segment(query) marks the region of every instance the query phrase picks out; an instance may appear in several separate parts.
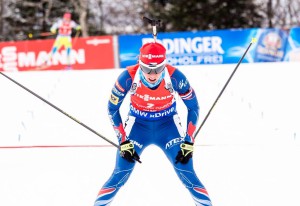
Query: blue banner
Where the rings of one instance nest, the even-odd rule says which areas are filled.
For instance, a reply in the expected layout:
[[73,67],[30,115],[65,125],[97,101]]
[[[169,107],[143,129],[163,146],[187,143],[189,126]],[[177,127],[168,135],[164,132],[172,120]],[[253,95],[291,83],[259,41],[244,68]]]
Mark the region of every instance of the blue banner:
[[[232,63],[237,63],[240,58],[251,41],[252,37],[256,35],[258,29],[245,29],[241,30],[218,30],[212,31],[190,32],[158,33],[158,42],[162,43],[167,48],[167,59],[169,64],[175,65],[215,64]],[[119,50],[120,66],[123,68],[130,65],[136,64],[138,60],[139,50],[141,46],[145,43],[153,40],[152,35],[148,34],[142,34],[138,35],[119,35]],[[253,59],[251,55],[246,55],[244,62],[253,62]]]
[[286,48],[286,54],[284,60],[285,61],[300,61],[300,27],[296,27],[298,28],[292,28],[290,31],[288,41]]
[[[190,32],[159,33],[157,41],[163,44],[167,51],[167,59],[168,63],[174,66],[183,65],[216,64],[237,63],[241,58],[252,39],[253,38],[257,38],[258,42],[252,46],[244,58],[243,62],[266,62],[283,61],[285,57],[288,35],[287,31],[279,29],[264,29],[254,28],[252,29],[241,29],[221,30]],[[142,45],[153,40],[152,35],[150,34],[140,34],[138,35],[120,35],[118,40],[119,44],[119,51],[120,67],[124,68],[127,66],[136,64],[138,61],[139,50]],[[299,43],[299,35],[297,36],[298,40],[294,40]]]

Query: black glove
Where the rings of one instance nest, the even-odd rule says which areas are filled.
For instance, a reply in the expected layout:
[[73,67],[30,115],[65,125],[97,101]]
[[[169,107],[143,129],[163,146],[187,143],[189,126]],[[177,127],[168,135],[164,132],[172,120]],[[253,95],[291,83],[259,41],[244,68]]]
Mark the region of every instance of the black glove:
[[128,140],[125,141],[120,144],[120,153],[121,157],[125,159],[130,162],[134,163],[134,161],[137,161],[141,163],[139,155],[137,154],[134,148],[134,144],[132,143]]
[[190,158],[192,158],[194,148],[193,143],[191,143],[187,141],[186,141],[180,145],[181,150],[179,150],[177,155],[176,157],[176,161],[175,163],[177,164],[179,162],[183,164],[187,164]]

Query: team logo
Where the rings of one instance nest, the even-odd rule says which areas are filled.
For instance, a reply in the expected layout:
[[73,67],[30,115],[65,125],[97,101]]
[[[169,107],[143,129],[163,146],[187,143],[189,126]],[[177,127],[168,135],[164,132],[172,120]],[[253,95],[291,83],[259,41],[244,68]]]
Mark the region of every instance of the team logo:
[[121,96],[125,96],[125,94],[121,92],[115,87],[114,86],[112,90],[116,95]]
[[169,99],[174,97],[172,96],[174,95],[159,96],[151,96],[147,94],[142,95],[137,93],[134,94],[134,95],[139,98],[144,100],[145,101],[160,101]]
[[141,144],[138,142],[134,140],[130,140],[131,144],[132,142],[133,144],[141,149],[142,149],[143,145],[144,144]]
[[137,83],[133,83],[130,90],[130,93],[134,94],[136,91],[137,87]]
[[181,80],[179,83],[179,87],[178,85],[179,89],[183,89],[182,88],[187,86],[188,84],[188,82],[186,78],[185,80]]
[[161,54],[157,55],[151,54],[143,54],[142,57],[145,58],[151,59],[160,58],[165,58],[165,55]]
[[120,90],[118,91],[125,92],[125,89],[120,85],[118,81],[116,81],[115,85],[117,89],[118,89]]
[[185,138],[186,137],[180,137],[173,139],[168,142],[165,147],[167,149],[168,149],[182,142],[184,142]]
[[111,94],[110,98],[110,102],[115,105],[117,105],[119,101],[119,98],[113,94]]

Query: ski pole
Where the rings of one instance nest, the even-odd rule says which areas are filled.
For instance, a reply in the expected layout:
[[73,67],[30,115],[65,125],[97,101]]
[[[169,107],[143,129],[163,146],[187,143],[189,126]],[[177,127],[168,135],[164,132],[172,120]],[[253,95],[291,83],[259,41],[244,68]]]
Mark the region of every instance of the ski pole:
[[252,45],[252,44],[256,42],[257,40],[256,38],[252,38],[251,42],[250,43],[242,56],[238,62],[235,68],[231,74],[227,81],[222,89],[214,102],[211,107],[209,111],[202,122],[195,134],[195,139],[201,129],[205,123],[214,107],[223,93],[229,83],[239,66],[242,61],[250,48]]
[[31,33],[28,34],[29,39],[40,37],[43,37],[55,35],[55,33],[49,32],[42,32],[40,33],[36,35],[35,35]]
[[120,149],[120,146],[116,144],[99,133],[85,124],[79,121],[75,118],[67,113],[50,102],[40,96],[26,87],[21,84],[10,77],[6,75],[2,72],[0,72],[1,76],[2,75],[25,90],[30,93],[36,97],[49,105],[55,109],[71,119],[82,126],[106,141],[117,148]]

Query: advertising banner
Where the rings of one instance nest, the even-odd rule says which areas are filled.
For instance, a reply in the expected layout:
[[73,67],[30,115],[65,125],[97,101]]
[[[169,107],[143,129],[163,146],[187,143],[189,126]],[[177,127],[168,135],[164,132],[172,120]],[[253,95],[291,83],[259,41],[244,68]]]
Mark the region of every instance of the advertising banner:
[[[242,56],[251,41],[252,38],[257,38],[258,42],[250,48],[250,50],[244,58],[243,62],[279,61],[281,61],[284,57],[285,47],[287,39],[287,34],[285,31],[277,29],[255,29],[242,29],[220,30],[193,32],[185,32],[163,33],[158,33],[158,42],[162,43],[167,48],[167,59],[169,64],[176,65],[216,64],[237,63]],[[123,35],[119,36],[119,50],[120,66],[124,68],[129,65],[136,64],[138,59],[139,49],[145,42],[153,41],[152,35],[148,34],[142,34],[140,35]]]
[[287,45],[286,50],[286,54],[284,60],[285,61],[295,61],[300,62],[300,27],[295,27],[297,28],[292,28],[290,31]]
[[280,29],[258,29],[257,35],[256,36],[258,40],[258,41],[255,46],[254,55],[254,62],[274,62],[283,61],[285,54],[286,50],[286,45],[288,37],[288,31]]
[[[162,33],[158,33],[158,42],[162,43],[167,48],[167,59],[169,64],[175,65],[215,64],[230,63],[238,61],[238,60],[250,40],[251,42],[252,33],[257,31],[256,30],[220,30],[212,31],[190,32]],[[119,36],[120,66],[123,68],[129,65],[136,63],[139,55],[139,49],[145,42],[153,41],[152,35],[148,34],[149,35],[123,35]],[[236,38],[237,35],[241,38]],[[246,59],[245,61],[250,61]]]
[[[50,40],[36,40],[12,42],[0,42],[0,71],[18,71],[53,70],[64,70],[67,66],[67,52],[63,47],[50,58],[49,59],[49,54],[55,39]],[[78,38],[73,38],[73,46],[70,58],[71,68],[76,70],[89,69],[105,69],[114,68],[113,37],[111,36],[96,36],[98,37]]]

